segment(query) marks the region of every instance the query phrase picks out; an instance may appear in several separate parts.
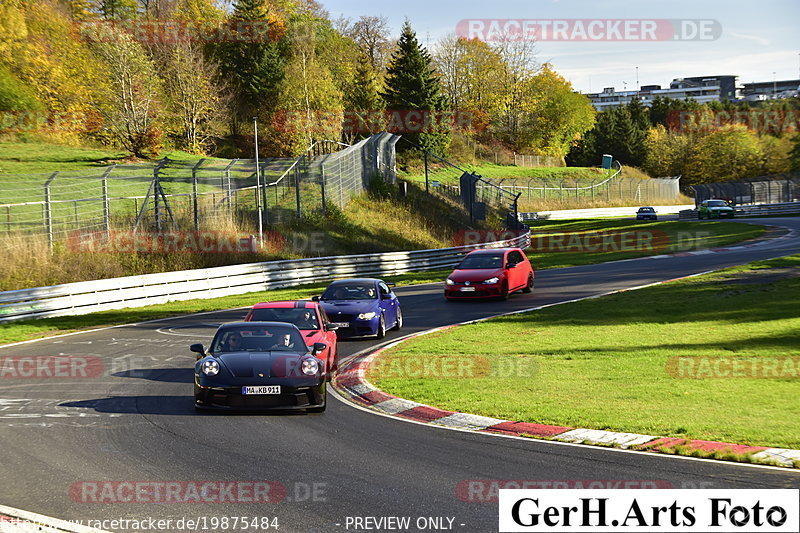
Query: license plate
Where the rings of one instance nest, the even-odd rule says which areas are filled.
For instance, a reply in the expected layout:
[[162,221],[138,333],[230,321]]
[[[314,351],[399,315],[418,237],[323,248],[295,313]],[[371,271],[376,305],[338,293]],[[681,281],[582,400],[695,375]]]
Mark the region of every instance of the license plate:
[[337,326],[340,328],[348,328],[350,327],[350,323],[348,322],[336,322],[332,323],[336,326]]
[[462,292],[475,292],[475,287],[461,287],[460,290]]
[[278,385],[271,386],[242,386],[242,395],[264,395],[281,394],[281,387]]

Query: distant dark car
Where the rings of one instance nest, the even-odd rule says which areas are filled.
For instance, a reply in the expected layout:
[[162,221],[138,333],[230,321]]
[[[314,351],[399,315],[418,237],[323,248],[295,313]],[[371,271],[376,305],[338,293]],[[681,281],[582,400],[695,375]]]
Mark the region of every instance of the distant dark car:
[[379,279],[369,278],[339,280],[332,282],[319,297],[314,297],[314,301],[319,301],[332,324],[338,327],[336,333],[339,338],[374,336],[380,339],[384,337],[388,329],[401,329],[403,322],[403,318],[399,300],[390,287],[391,285]]
[[640,207],[637,212],[636,216],[636,220],[657,220],[657,213],[653,207]]
[[502,248],[474,250],[466,256],[445,281],[444,296],[449,300],[471,298],[494,298],[507,299],[510,293],[520,290],[529,294],[534,288],[534,271],[528,259],[522,250],[518,248]]
[[195,367],[195,382],[194,387],[195,407],[199,409],[256,410],[289,410],[304,409],[310,412],[323,412],[326,407],[326,380],[324,362],[316,356],[327,348],[325,344],[317,343],[309,350],[299,329],[292,324],[276,322],[241,322],[223,325],[219,327],[207,352],[202,344],[193,344],[190,349],[199,355]]
[[719,199],[710,199],[702,202],[699,204],[697,211],[699,219],[726,218],[733,218],[735,213],[733,208],[729,206],[726,201]]

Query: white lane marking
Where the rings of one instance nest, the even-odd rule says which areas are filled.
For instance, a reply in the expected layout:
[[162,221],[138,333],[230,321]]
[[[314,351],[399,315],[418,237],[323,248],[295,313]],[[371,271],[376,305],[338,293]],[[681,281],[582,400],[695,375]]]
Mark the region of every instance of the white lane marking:
[[188,334],[175,332],[174,330],[181,329],[207,327],[217,329],[221,323],[217,323],[199,323],[182,326],[158,328],[154,331],[161,334],[185,337],[213,337],[214,333],[207,334],[195,333]]

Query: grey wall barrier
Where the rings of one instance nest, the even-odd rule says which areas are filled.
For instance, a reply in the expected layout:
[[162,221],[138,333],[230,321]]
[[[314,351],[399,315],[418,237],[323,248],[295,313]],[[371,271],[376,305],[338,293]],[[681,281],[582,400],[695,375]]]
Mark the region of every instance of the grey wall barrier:
[[526,248],[530,245],[530,233],[512,239],[450,248],[275,261],[89,281],[37,288],[0,292],[0,322],[25,319],[87,314],[100,311],[139,307],[176,301],[213,298],[281,288],[285,288],[355,276],[382,276],[453,267],[464,254],[474,249],[510,246]]

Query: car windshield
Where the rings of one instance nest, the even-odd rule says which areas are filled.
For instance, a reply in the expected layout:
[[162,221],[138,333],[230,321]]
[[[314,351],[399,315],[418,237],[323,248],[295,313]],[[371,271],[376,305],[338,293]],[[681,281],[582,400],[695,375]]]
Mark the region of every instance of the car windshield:
[[644,213],[650,213],[654,212],[654,209],[651,207],[643,207],[639,209],[639,212]]
[[473,254],[466,256],[457,267],[458,270],[473,269],[494,269],[502,267],[503,255],[501,254]]
[[707,206],[710,207],[726,207],[727,205],[724,201],[720,200],[712,200],[707,202]]
[[245,351],[252,352],[281,351],[291,351],[305,353],[308,349],[301,335],[297,329],[287,326],[256,327],[242,326],[221,328],[216,334],[210,351],[214,353],[224,353]]
[[360,283],[343,283],[330,286],[325,290],[321,297],[321,300],[357,300],[378,299],[377,289],[374,284]]
[[250,319],[252,321],[284,322],[293,324],[302,330],[319,330],[320,326],[316,311],[311,308],[257,308],[252,311]]

